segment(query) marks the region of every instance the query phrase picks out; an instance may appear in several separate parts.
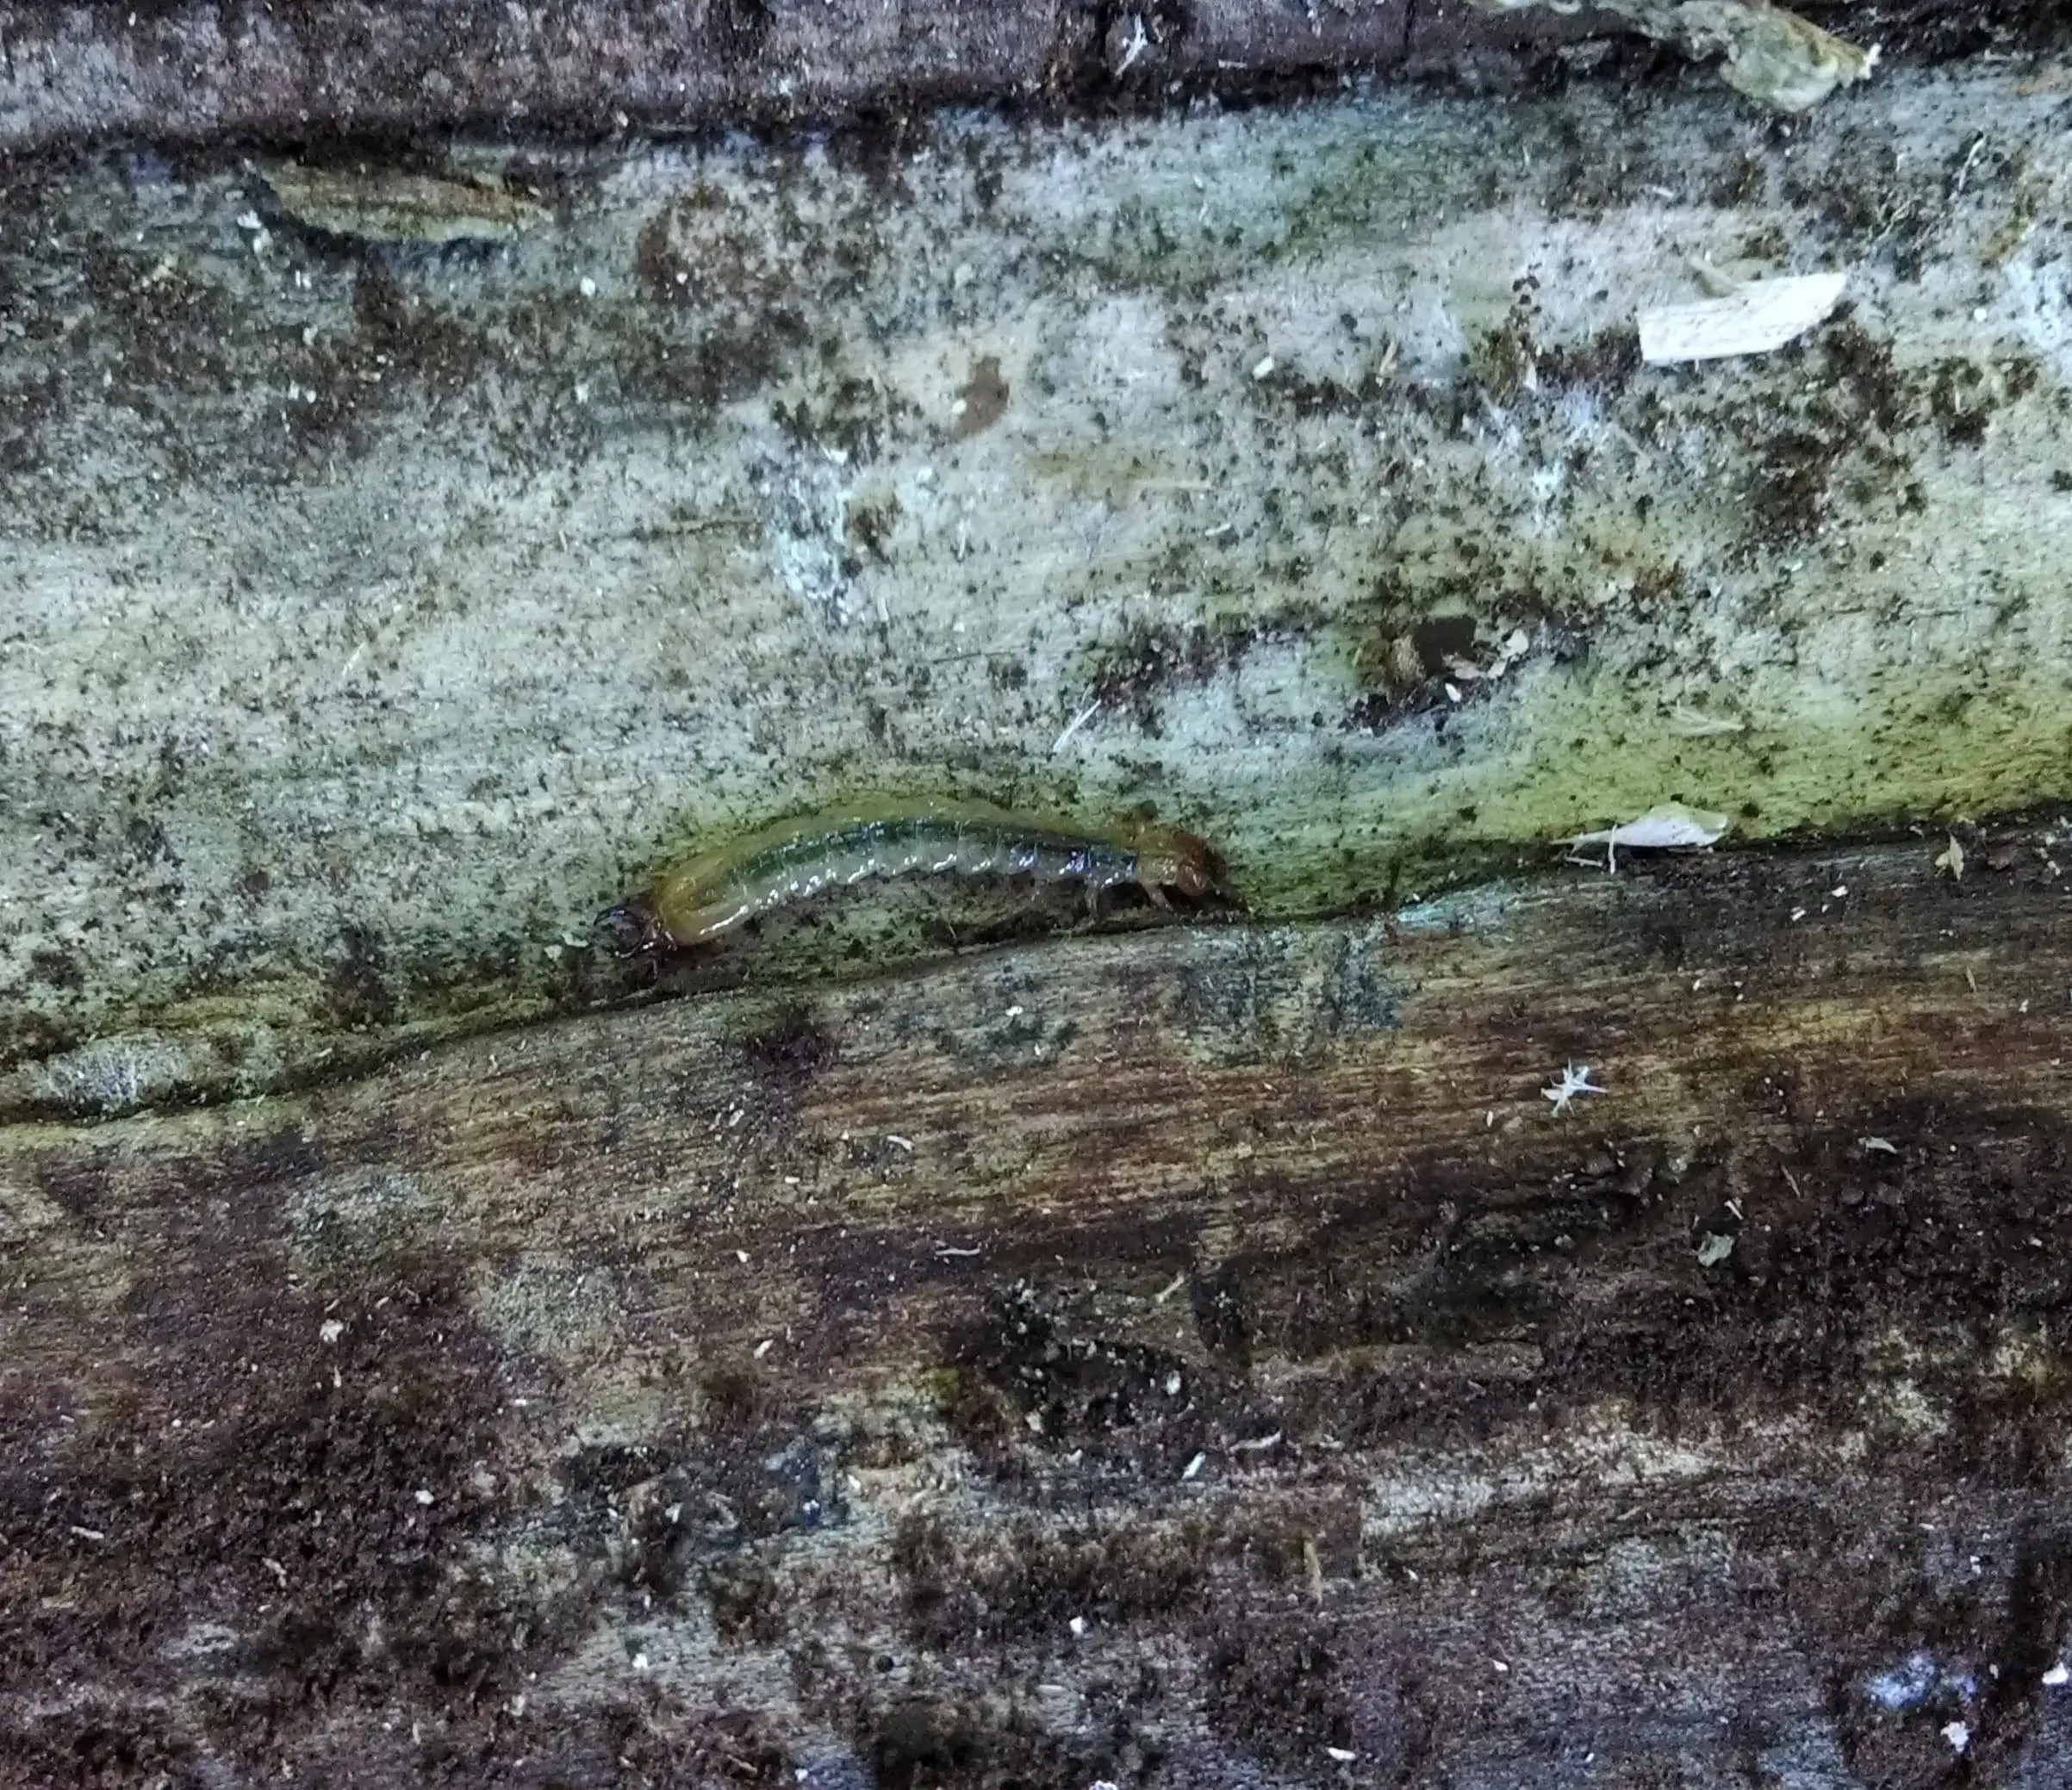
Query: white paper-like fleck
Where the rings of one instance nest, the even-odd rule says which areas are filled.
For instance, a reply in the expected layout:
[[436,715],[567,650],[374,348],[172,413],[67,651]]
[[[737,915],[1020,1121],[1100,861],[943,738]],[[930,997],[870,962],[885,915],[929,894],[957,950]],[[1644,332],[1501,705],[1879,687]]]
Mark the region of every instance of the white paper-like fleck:
[[1643,309],[1638,318],[1643,361],[1651,365],[1771,352],[1825,320],[1839,302],[1846,285],[1845,273],[1826,273],[1749,282],[1727,296]]
[[1961,1754],[1967,1750],[1970,1736],[1968,1725],[1961,1720],[1951,1720],[1940,1730],[1942,1736],[1953,1750]]
[[1696,810],[1675,802],[1658,805],[1634,819],[1608,829],[1578,835],[1571,842],[1577,845],[1599,843],[1646,849],[1702,848],[1710,845],[1727,830],[1730,822],[1724,814]]
[[1674,802],[1657,805],[1634,819],[1605,829],[1579,834],[1567,842],[1572,847],[1604,845],[1609,855],[1622,848],[1628,850],[1695,849],[1711,846],[1731,828],[1730,817],[1722,813],[1698,810]]
[[1565,1065],[1558,1081],[1541,1089],[1542,1096],[1552,1103],[1552,1116],[1558,1117],[1565,1113],[1577,1097],[1586,1094],[1602,1095],[1608,1091],[1590,1080],[1590,1065],[1577,1065],[1571,1061]]
[[2060,1687],[2072,1681],[2072,1669],[2061,1660],[2044,1671],[2041,1677],[2041,1683],[2047,1687]]

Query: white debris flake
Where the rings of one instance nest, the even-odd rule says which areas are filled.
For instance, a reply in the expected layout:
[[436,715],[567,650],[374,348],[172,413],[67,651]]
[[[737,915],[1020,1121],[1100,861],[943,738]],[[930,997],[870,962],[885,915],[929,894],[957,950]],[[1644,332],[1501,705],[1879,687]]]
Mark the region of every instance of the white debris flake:
[[1359,1756],[1355,1750],[1328,1745],[1323,1749],[1328,1757],[1337,1763],[1350,1763],[1355,1762]]
[[326,1346],[335,1344],[342,1335],[345,1327],[342,1321],[334,1318],[326,1320],[320,1325],[319,1333],[320,1341]]
[[1565,842],[1572,848],[1605,846],[1607,867],[1615,869],[1615,850],[1687,850],[1708,848],[1728,830],[1732,823],[1726,814],[1692,808],[1677,801],[1657,805],[1634,819],[1605,829],[1580,834]]
[[1255,381],[1263,381],[1272,374],[1276,368],[1276,360],[1269,354],[1258,361],[1251,370],[1251,376]]
[[1559,1116],[1565,1113],[1576,1097],[1584,1094],[1603,1094],[1608,1091],[1590,1081],[1589,1065],[1566,1064],[1558,1082],[1549,1084],[1541,1090],[1542,1097],[1552,1103],[1552,1116]]
[[1643,361],[1650,364],[1663,364],[1774,351],[1825,320],[1839,302],[1846,285],[1846,274],[1830,273],[1748,282],[1727,296],[1642,309],[1638,319]]
[[2054,1688],[2062,1687],[2072,1681],[2072,1669],[2061,1660],[2044,1671],[2040,1681],[2043,1686]]
[[1962,1754],[1967,1750],[1970,1736],[1969,1725],[1962,1720],[1951,1720],[1940,1730],[1943,1737],[1956,1752]]
[[1192,1481],[1198,1476],[1205,1464],[1205,1453],[1198,1453],[1185,1464],[1181,1476],[1183,1481]]
[[414,1494],[414,1500],[420,1507],[429,1507],[434,1502],[433,1495],[428,1489],[420,1488]]

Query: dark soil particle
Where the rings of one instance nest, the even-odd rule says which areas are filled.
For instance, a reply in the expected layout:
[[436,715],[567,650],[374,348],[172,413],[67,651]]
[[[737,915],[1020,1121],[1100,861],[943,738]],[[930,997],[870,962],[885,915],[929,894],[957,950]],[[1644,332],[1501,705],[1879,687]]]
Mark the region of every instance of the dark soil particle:
[[[1242,1747],[1304,1774],[1323,1778],[1329,1762],[1326,1748],[1350,1750],[1351,1723],[1340,1660],[1333,1645],[1329,1623],[1310,1611],[1297,1610],[1275,1617],[1259,1617],[1240,1622],[1224,1633],[1209,1657],[1206,1713],[1210,1725]],[[1268,1725],[1260,1723],[1260,1711],[1273,1710],[1277,1719]]]
[[368,927],[352,923],[341,930],[335,955],[326,973],[327,999],[331,1019],[342,1029],[352,1030],[380,1026],[394,1016],[395,1003],[386,979],[387,954],[380,936]]
[[768,1027],[752,1034],[744,1041],[744,1052],[755,1078],[772,1091],[786,1097],[798,1094],[837,1059],[837,1041],[815,1022],[808,1009],[793,1006],[781,1012]]
[[1103,706],[1129,711],[1142,730],[1154,736],[1159,730],[1160,699],[1164,693],[1238,668],[1257,642],[1277,632],[1273,622],[1178,626],[1136,620],[1114,637],[1089,649],[1086,681]]
[[1929,65],[1995,53],[2041,53],[2066,44],[2072,22],[2057,0],[1808,0],[1796,9],[1816,24],[1859,43],[1877,43],[1885,55]]
[[[98,1326],[83,1329],[94,1358],[42,1358],[37,1382],[15,1381],[0,1411],[0,1515],[8,1580],[0,1614],[0,1683],[65,1683],[154,1672],[166,1657],[208,1656],[203,1675],[222,1687],[198,1729],[177,1743],[133,1728],[99,1733],[89,1711],[47,1715],[12,1740],[72,1757],[86,1782],[197,1749],[258,1762],[286,1736],[321,1720],[334,1697],[389,1694],[461,1712],[518,1679],[544,1639],[537,1610],[466,1563],[470,1542],[510,1511],[500,1479],[504,1370],[437,1262],[395,1263],[394,1277],[337,1298],[295,1283],[260,1234],[242,1245],[213,1225],[207,1178],[168,1188],[156,1257]],[[53,1406],[77,1414],[65,1445],[53,1454],[42,1444]]]
[[1566,387],[1588,390],[1602,397],[1615,397],[1622,392],[1642,367],[1638,330],[1628,324],[1611,326],[1577,345],[1558,345],[1540,351],[1536,369],[1542,382],[1552,388]]

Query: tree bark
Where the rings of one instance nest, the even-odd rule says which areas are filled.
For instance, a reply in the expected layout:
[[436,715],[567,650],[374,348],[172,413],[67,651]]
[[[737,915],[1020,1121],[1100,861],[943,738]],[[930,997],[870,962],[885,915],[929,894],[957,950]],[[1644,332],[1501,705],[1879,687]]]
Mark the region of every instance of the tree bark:
[[[1678,801],[1724,815],[1740,840],[1983,815],[2065,794],[2066,334],[2061,96],[2004,70],[1879,79],[1783,131],[1717,88],[1634,103],[1383,100],[1143,122],[1111,134],[949,119],[884,153],[810,144],[499,156],[501,197],[447,175],[455,218],[416,210],[424,233],[535,204],[544,215],[507,243],[378,241],[339,230],[398,214],[392,169],[334,165],[370,202],[319,231],[240,163],[20,161],[8,171],[0,461],[1,668],[0,1114],[65,1116],[264,1091],[491,1025],[582,1010],[632,986],[588,945],[594,917],[693,843],[876,797],[980,799],[1099,824],[1144,806],[1210,839],[1253,914],[1286,918],[1393,903],[1547,860],[1554,842]],[[701,960],[693,980],[812,980],[1030,929],[1026,898],[919,893],[820,913]],[[1850,281],[1843,312],[1776,354],[1683,368],[1637,364],[1635,313],[1702,291],[1694,262],[1733,278],[1832,269]]]
[[[1927,845],[1712,857],[1612,876],[1581,869],[1366,923],[1196,925],[999,951],[791,1002],[744,991],[474,1040],[352,1085],[182,1115],[0,1135],[7,1234],[5,1732],[24,1773],[402,1783],[436,1769],[473,1781],[1153,1784],[1763,1781],[1827,1783],[2049,1781],[2072,1743],[2053,1668],[2068,1617],[2063,1464],[2067,925],[2055,824],[1976,835],[1961,884]],[[1603,1091],[1547,1100],[1571,1064]]]
[[[115,139],[280,146],[428,143],[453,132],[576,137],[878,119],[949,103],[1144,108],[1180,96],[1331,90],[1351,76],[1435,76],[1481,86],[1515,87],[1528,74],[1599,67],[1607,48],[1635,30],[1632,12],[1581,5],[1502,11],[1466,0],[1369,0],[1308,7],[1240,0],[1165,0],[1135,7],[1104,0],[578,0],[559,7],[493,5],[479,0],[401,6],[376,0],[305,0],[296,5],[182,3],[132,9],[118,0],[14,0],[0,9],[0,143],[16,150]],[[2064,46],[2065,23],[2050,0],[1813,0],[1801,9],[1830,30],[1879,43],[1887,56],[1930,62],[1987,51],[2036,53]],[[1661,0],[1657,34],[1677,35],[1676,0]]]
[[22,148],[135,136],[159,144],[220,140],[284,146],[425,142],[452,132],[595,138],[626,133],[832,122],[973,103],[1155,105],[1181,92],[1255,94],[1262,88],[1334,87],[1349,75],[1412,73],[1515,84],[1527,54],[1629,29],[1625,21],[1593,9],[1515,16],[1484,12],[1464,0],[1369,0],[1309,9],[1241,0],[1169,0],[1136,8],[1080,0],[587,0],[552,9],[453,0],[415,7],[347,0],[287,5],[184,3],[133,9],[114,0],[74,4],[17,0],[0,9],[0,144]]
[[[819,73],[781,47],[805,14],[597,29],[594,16],[293,14],[16,13],[0,78],[0,1782],[932,1786],[2050,1785],[2064,1779],[2067,995],[2067,171],[2055,67],[1888,71],[1785,127],[1706,82],[1128,115],[1219,40],[1203,15],[1099,17],[815,14]],[[690,844],[892,796],[1186,825],[1227,858],[1229,898],[1167,916],[1128,895],[1090,929],[1067,889],[912,880],[807,908],[664,964],[606,956],[591,923]],[[1713,283],[1843,271],[1845,308],[1776,353],[1692,368],[1640,364],[1634,314]],[[1103,68],[1104,122],[941,116],[812,136],[654,144],[637,127],[752,114],[781,76],[817,114],[1057,81]],[[1347,61],[1381,9],[1229,17],[1239,71]],[[1559,842],[1677,803],[1719,813],[1713,854],[1570,861]]]

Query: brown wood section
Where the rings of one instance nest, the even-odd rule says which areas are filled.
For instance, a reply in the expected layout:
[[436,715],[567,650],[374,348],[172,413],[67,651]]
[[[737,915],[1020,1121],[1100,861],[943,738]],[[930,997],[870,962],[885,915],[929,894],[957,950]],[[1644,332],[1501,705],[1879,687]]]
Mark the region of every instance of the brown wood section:
[[[831,992],[678,1000],[478,1041],[305,1097],[0,1136],[0,1773],[10,1782],[1055,1785],[2055,1782],[2072,1760],[2056,1663],[2072,1597],[2063,1444],[2071,945],[2055,825],[1971,836],[1962,882],[1932,864],[1944,841],[1561,872],[1387,918],[1260,929],[1238,923],[1062,939]],[[1572,1062],[1600,1086],[1558,1114],[1543,1092]]]
[[[59,5],[20,0],[0,9],[0,140],[16,144],[147,132],[155,140],[248,136],[301,144],[358,139],[415,140],[430,132],[479,130],[600,135],[624,130],[840,117],[929,104],[1100,95],[1154,96],[1164,80],[1335,74],[1401,62],[1410,21],[1406,0],[1321,9],[1235,3],[1061,4],[1053,0],[601,0],[553,8],[464,0],[406,7],[365,0],[289,4]],[[1509,42],[1521,34],[1505,22],[1450,31],[1449,40]]]
[[[147,6],[16,0],[0,5],[0,141],[16,146],[142,134],[159,143],[212,139],[322,146],[340,141],[423,142],[438,132],[502,132],[594,137],[626,131],[865,118],[948,102],[1145,106],[1185,95],[1334,88],[1349,75],[1409,71],[1501,88],[1601,68],[1601,47],[1571,59],[1560,53],[1585,38],[1625,38],[1627,20],[1592,7],[1484,8],[1470,0],[1360,0],[1317,6],[1259,0],[582,0],[556,7],[462,0],[400,6],[373,0],[171,0]],[[2051,0],[1816,0],[1804,9],[1829,28],[1926,59],[2063,47],[2065,22]],[[1653,53],[1629,44],[1640,67]]]

